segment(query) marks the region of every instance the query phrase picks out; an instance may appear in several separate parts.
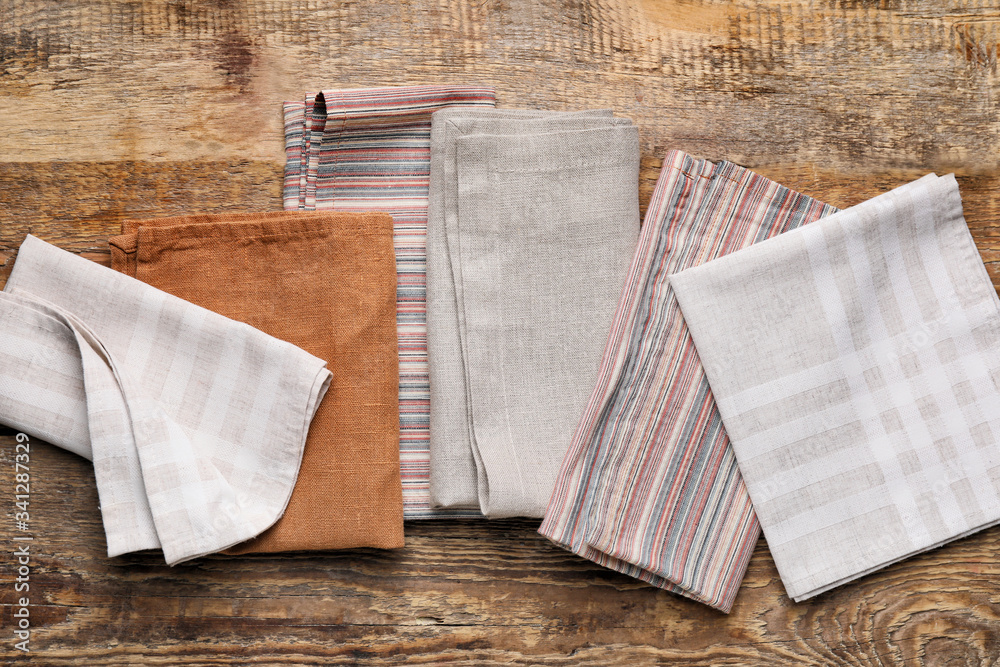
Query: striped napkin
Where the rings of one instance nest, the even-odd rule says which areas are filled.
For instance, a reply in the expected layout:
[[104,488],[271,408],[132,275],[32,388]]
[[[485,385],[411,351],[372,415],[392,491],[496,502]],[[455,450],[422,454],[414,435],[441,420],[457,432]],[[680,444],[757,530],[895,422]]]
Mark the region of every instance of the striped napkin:
[[450,445],[443,458],[433,449],[432,486],[441,502],[448,487],[455,487],[449,499],[480,508],[487,517],[542,517],[561,462],[596,375],[604,341],[638,232],[638,139],[636,129],[625,119],[557,115],[539,118],[462,115],[456,110],[441,119],[449,129],[440,139],[455,146],[435,146],[434,153],[453,163],[444,165],[444,209],[435,208],[435,224],[443,222],[447,250],[431,270],[445,273],[444,297],[456,300],[450,314],[433,311],[440,318],[429,325],[429,337],[453,329],[452,375],[460,374],[465,383],[446,380],[433,386],[432,402],[450,411],[459,440],[449,443],[438,437],[434,445]]
[[60,445],[86,429],[90,445],[81,440],[71,449],[93,459],[109,556],[159,547],[170,564],[222,550],[260,534],[281,517],[295,484],[309,425],[332,378],[325,362],[291,345],[29,236],[18,251],[16,263],[0,300],[0,420],[43,439],[55,433],[54,443]]
[[700,363],[666,275],[728,253],[830,214],[836,210],[729,162],[711,163],[673,150],[666,155],[606,344],[597,382],[564,462],[540,532],[562,546],[605,566],[729,612],[759,533],[759,528]]
[[336,379],[311,423],[298,478],[286,511],[276,524],[249,542],[230,549],[230,553],[339,549],[361,547],[394,548],[403,546],[403,516],[399,464],[398,372],[395,303],[396,276],[391,217],[386,214],[317,211],[195,215],[123,222],[122,235],[111,239],[112,267],[164,291],[251,326],[326,360]]
[[806,227],[670,277],[707,375],[776,565],[790,597],[799,602],[907,557],[998,523],[1000,511],[1000,302],[964,220],[955,177],[931,175]]
[[494,107],[495,93],[492,87],[425,85],[417,86],[324,91],[306,96],[304,102],[286,102],[284,106],[286,149],[284,209],[293,210],[379,211],[389,213],[394,219],[397,274],[397,322],[399,365],[400,453],[405,517],[411,519],[439,516],[476,516],[475,511],[431,509],[429,494],[429,399],[425,313],[426,293],[425,276],[431,113],[449,107]]

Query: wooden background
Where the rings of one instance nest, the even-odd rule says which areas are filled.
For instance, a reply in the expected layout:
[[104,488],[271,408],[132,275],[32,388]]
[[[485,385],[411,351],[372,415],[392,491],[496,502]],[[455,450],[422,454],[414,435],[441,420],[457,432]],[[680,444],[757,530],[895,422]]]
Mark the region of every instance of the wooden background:
[[[478,81],[497,86],[499,106],[562,109],[609,107],[639,125],[643,158],[642,203],[648,201],[664,150],[675,147],[712,160],[727,158],[843,208],[931,171],[957,173],[970,226],[995,283],[1000,281],[1000,151],[997,60],[1000,9],[988,2],[803,0],[725,2],[706,0],[98,0],[0,1],[0,286],[26,232],[107,264],[106,240],[124,218],[209,210],[279,210],[282,151],[280,102],[323,88]],[[529,521],[409,523],[405,550],[202,559],[169,569],[156,554],[107,559],[91,470],[85,461],[39,442],[31,452],[32,658],[39,664],[223,663],[676,665],[1000,665],[1000,528],[990,529],[797,605],[787,599],[763,540],[759,543],[733,612],[728,616],[608,571],[550,545]],[[2,528],[0,662],[24,658],[13,648],[13,436],[0,436]]]

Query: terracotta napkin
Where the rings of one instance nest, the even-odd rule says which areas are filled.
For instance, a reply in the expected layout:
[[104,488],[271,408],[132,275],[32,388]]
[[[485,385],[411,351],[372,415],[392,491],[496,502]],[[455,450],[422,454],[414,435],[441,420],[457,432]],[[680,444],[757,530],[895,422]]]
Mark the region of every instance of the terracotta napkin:
[[188,216],[123,222],[123,235],[111,239],[113,267],[165,291],[285,340],[327,361],[335,378],[311,425],[298,478],[285,514],[272,528],[231,552],[272,551],[366,547],[393,548],[403,546],[402,504],[398,447],[398,375],[395,320],[396,279],[391,217],[384,213],[277,212]]
[[[323,361],[296,347],[29,236],[20,247],[12,274],[0,296],[0,347],[8,362],[0,366],[0,419],[41,437],[54,432],[66,437],[82,429],[79,422],[85,416],[110,556],[159,546],[170,564],[231,547],[262,533],[282,515],[296,481],[308,427],[331,379]],[[88,453],[82,441],[73,451]]]
[[421,85],[416,86],[331,90],[306,95],[303,102],[285,102],[286,162],[284,200],[285,210],[383,211],[393,216],[397,270],[397,325],[399,360],[400,452],[405,517],[409,519],[477,515],[476,511],[431,509],[429,494],[429,399],[425,312],[425,241],[427,214],[431,113],[449,107],[494,107],[494,88],[481,86]]
[[760,531],[700,362],[667,279],[668,273],[695,265],[830,214],[836,210],[733,163],[699,160],[679,151],[669,151],[665,158],[646,216],[604,352],[600,373],[563,465],[540,532],[561,545],[606,566],[728,612],[732,606]]
[[1000,522],[1000,302],[963,218],[955,177],[929,176],[810,225],[670,277],[710,383],[769,546],[789,596],[798,602],[912,555]]

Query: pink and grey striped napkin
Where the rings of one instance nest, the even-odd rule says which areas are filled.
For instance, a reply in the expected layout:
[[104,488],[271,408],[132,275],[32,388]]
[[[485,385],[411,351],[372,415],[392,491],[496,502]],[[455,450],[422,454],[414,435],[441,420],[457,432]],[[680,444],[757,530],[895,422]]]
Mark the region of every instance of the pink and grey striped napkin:
[[736,165],[695,159],[677,150],[666,155],[611,328],[597,381],[564,462],[540,532],[559,544],[598,563],[728,612],[731,608],[760,530],[703,371],[666,275],[709,260],[815,220],[837,210]]
[[711,386],[770,549],[789,596],[799,602],[912,555],[1000,522],[1000,302],[962,215],[962,205],[954,176],[929,176],[803,228],[670,277]]
[[400,375],[400,453],[405,519],[447,516],[479,515],[476,511],[432,509],[429,496],[429,396],[425,315],[426,293],[425,276],[431,113],[449,107],[494,107],[496,98],[492,87],[427,85],[415,86],[323,91],[307,95],[304,102],[286,102],[284,106],[286,146],[284,209],[293,210],[385,211],[393,217],[397,272],[397,322]]
[[296,481],[309,425],[332,379],[325,362],[289,344],[29,236],[18,251],[16,263],[0,299],[0,420],[93,460],[109,556],[159,547],[170,564],[225,549],[259,535],[282,516]]

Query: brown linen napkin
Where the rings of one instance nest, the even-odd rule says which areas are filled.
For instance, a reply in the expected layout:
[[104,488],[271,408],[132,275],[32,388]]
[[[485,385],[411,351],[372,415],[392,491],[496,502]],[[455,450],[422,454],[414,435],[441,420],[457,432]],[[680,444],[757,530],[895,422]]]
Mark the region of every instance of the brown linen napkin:
[[402,499],[399,465],[398,371],[395,298],[396,275],[391,216],[383,213],[347,213],[323,211],[194,215],[122,222],[123,235],[110,239],[113,268],[163,290],[292,343],[327,361],[335,377],[311,425],[297,482],[283,518],[258,537],[228,550],[232,553],[335,549],[361,547],[394,548],[403,546]]

